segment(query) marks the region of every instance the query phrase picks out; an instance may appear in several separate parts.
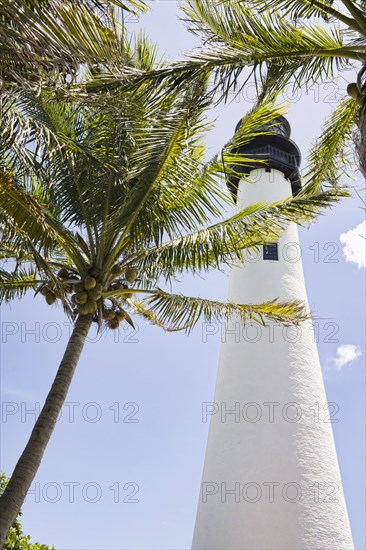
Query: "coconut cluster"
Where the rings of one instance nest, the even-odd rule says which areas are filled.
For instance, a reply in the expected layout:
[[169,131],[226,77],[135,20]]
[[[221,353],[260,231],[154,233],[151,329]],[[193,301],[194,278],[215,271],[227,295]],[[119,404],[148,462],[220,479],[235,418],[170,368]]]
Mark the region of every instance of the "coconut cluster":
[[[61,297],[55,285],[54,281],[49,281],[44,285],[40,289],[40,293],[44,296],[46,301],[48,305],[52,305],[56,302],[57,298]],[[69,275],[67,268],[62,268],[57,274],[59,278],[64,279],[70,279],[69,283],[63,285],[65,293],[69,293],[72,292],[72,279],[79,279],[75,276]]]
[[73,283],[73,294],[71,297],[71,301],[76,307],[79,314],[84,315],[96,313],[97,309],[97,301],[102,297],[103,284],[97,283],[96,279],[88,275],[84,280]]
[[[125,299],[132,298],[134,292],[126,292],[129,287],[128,283],[132,283],[136,280],[137,274],[137,269],[133,267],[129,267],[125,270],[117,264],[112,267],[111,274],[114,281],[110,285],[108,290],[113,291],[124,290],[123,297]],[[121,321],[125,320],[127,316],[126,312],[123,309],[119,308],[104,308],[103,317],[107,321],[107,326],[111,329],[117,329]],[[123,274],[123,280],[118,278]]]
[[104,309],[103,316],[104,320],[106,320],[107,324],[107,326],[111,329],[117,329],[119,326],[120,322],[126,319],[126,312],[123,311],[125,310],[119,309],[119,308],[115,310],[111,308],[106,308],[108,309]]
[[[82,280],[77,276],[72,274],[65,268],[60,269],[57,275],[61,281],[64,292],[71,294],[71,301],[80,315],[97,314],[98,307],[97,302],[102,299],[102,293],[111,291],[122,290],[126,291],[129,287],[128,283],[135,282],[137,275],[137,270],[134,266],[124,269],[117,264],[112,267],[109,278],[109,283],[104,285],[96,280],[93,276],[89,275]],[[106,322],[108,327],[112,329],[117,329],[121,321],[125,320],[128,316],[126,312],[111,301],[113,306],[107,308],[103,302],[103,318]],[[57,298],[61,297],[55,288],[54,284],[50,281],[41,287],[40,292],[45,298],[48,305],[54,304]],[[123,293],[123,299],[130,299],[133,295],[133,291]],[[98,317],[95,315],[95,321]]]
[[46,301],[48,305],[51,305],[55,303],[57,298],[56,294],[52,289],[50,286],[44,286],[40,291],[40,293],[44,296]]

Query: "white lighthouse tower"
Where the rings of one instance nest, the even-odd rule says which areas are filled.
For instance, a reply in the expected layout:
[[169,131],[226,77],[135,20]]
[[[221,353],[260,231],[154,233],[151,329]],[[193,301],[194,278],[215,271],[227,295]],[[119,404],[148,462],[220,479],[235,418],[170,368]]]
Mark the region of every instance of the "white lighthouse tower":
[[[284,328],[278,325],[244,327],[234,318],[224,333],[214,402],[203,404],[203,420],[211,419],[192,549],[249,550],[351,550],[353,546],[332,431],[332,421],[337,421],[336,406],[327,403],[312,322],[305,322],[299,327]],[[285,301],[297,299],[307,302],[297,229],[296,224],[289,224],[278,242],[265,246],[257,257],[233,268],[230,275],[229,299],[238,303],[258,303],[276,298]],[[286,198],[300,188],[300,151],[290,139],[290,125],[284,117],[274,120],[276,135],[263,135],[238,150],[246,156],[257,155],[267,160],[265,169],[249,169],[240,181],[232,178],[230,183],[239,210],[258,201],[273,202]]]

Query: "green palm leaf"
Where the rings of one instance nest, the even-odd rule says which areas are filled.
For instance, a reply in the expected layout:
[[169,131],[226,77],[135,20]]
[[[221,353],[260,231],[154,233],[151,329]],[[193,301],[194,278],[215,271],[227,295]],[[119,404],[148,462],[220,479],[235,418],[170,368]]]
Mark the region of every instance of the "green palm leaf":
[[346,169],[353,170],[354,168],[350,159],[350,144],[352,140],[356,114],[358,109],[358,102],[351,98],[346,98],[339,105],[327,120],[324,126],[324,130],[311,150],[308,157],[308,164],[307,171],[304,177],[304,190],[307,194],[318,193],[326,184],[335,187],[339,186],[341,177],[346,174]]
[[283,303],[273,300],[258,305],[226,303],[219,302],[196,297],[187,297],[158,290],[152,292],[144,301],[162,324],[168,324],[172,327],[183,327],[188,334],[200,320],[207,322],[222,322],[231,320],[236,318],[245,324],[250,321],[254,321],[264,325],[264,318],[285,324],[297,324],[309,318],[309,314],[302,303],[295,301]]
[[281,91],[284,83],[295,75],[298,82],[310,84],[320,77],[331,77],[337,69],[344,67],[351,60],[361,60],[365,57],[366,47],[365,41],[359,40],[359,33],[345,34],[336,28],[327,29],[320,25],[308,23],[296,24],[286,19],[272,10],[258,13],[243,2],[229,1],[222,4],[216,4],[214,9],[211,1],[203,0],[199,2],[192,1],[184,4],[184,11],[191,31],[203,38],[206,47],[194,50],[187,55],[188,60],[172,62],[146,73],[122,72],[105,73],[103,78],[88,84],[88,92],[121,87],[125,89],[139,87],[151,81],[169,83],[174,88],[189,80],[214,74],[214,89],[220,90],[225,98],[232,89],[238,92],[243,85],[240,77],[247,66],[260,80],[265,77],[267,64],[281,63],[282,77],[277,87],[277,92]]
[[26,294],[28,290],[35,290],[42,280],[38,279],[36,272],[32,267],[26,268],[18,269],[16,273],[10,273],[0,268],[0,302],[8,303],[9,302],[16,298],[21,298]]
[[47,77],[50,85],[53,85],[53,78],[59,74],[75,75],[81,63],[95,63],[120,59],[124,49],[123,42],[120,41],[114,19],[116,6],[122,11],[130,11],[136,14],[138,10],[146,10],[147,4],[142,0],[132,0],[125,2],[117,0],[104,1],[94,0],[78,0],[59,2],[55,0],[44,2],[28,2],[24,0],[5,0],[1,3],[0,14],[0,46],[2,53],[0,64],[0,71],[3,87],[29,87],[36,90],[41,78]]
[[172,327],[164,325],[158,318],[150,309],[146,307],[142,301],[132,300],[129,303],[129,304],[133,312],[141,317],[150,324],[157,326],[162,329],[166,332],[175,332],[185,330],[185,326],[179,327]]
[[[328,22],[338,20],[350,27],[359,30],[356,20],[348,16],[343,12],[338,10],[334,0],[279,0],[276,4],[276,10],[283,10],[283,15],[289,16],[295,23],[297,19],[317,17],[321,18]],[[244,2],[247,6],[258,10],[260,12],[273,8],[273,0],[250,0]],[[228,0],[222,0],[224,5]],[[353,0],[351,4],[356,4]]]
[[219,268],[225,263],[230,265],[244,259],[243,253],[244,249],[255,249],[260,245],[272,242],[277,240],[288,223],[304,224],[313,221],[325,207],[335,204],[343,197],[351,196],[344,188],[329,190],[310,197],[304,192],[295,197],[273,204],[258,203],[250,206],[239,212],[230,218],[201,230],[170,241],[158,247],[141,251],[129,257],[131,264],[138,265],[140,273],[144,273],[143,285],[148,280],[155,281],[161,276],[168,280],[177,275],[186,271],[197,273],[214,268]]
[[82,271],[85,269],[85,260],[80,252],[78,244],[70,232],[65,229],[62,225],[55,220],[47,209],[46,204],[42,202],[42,198],[37,193],[31,194],[14,183],[11,175],[5,173],[0,170],[0,206],[13,221],[18,229],[24,231],[33,242],[46,250],[52,249],[57,245],[69,251],[70,255]]

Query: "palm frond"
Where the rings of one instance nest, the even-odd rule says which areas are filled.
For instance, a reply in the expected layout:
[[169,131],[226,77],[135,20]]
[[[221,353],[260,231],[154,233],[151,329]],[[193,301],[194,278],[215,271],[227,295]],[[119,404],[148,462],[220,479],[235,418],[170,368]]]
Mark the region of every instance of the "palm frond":
[[22,268],[17,270],[16,273],[12,272],[8,272],[4,269],[0,269],[0,303],[7,303],[16,298],[22,298],[28,290],[32,289],[34,290],[42,281],[37,278],[36,270],[31,267],[27,268]]
[[130,163],[128,194],[120,202],[110,216],[108,231],[111,236],[120,231],[119,243],[115,248],[115,259],[121,252],[121,247],[127,236],[132,247],[148,236],[148,242],[160,243],[164,232],[170,235],[207,221],[209,215],[217,215],[218,210],[215,204],[220,193],[219,187],[202,166],[203,147],[201,135],[206,126],[202,116],[207,103],[202,92],[203,82],[191,83],[191,89],[186,91],[183,97],[177,97],[173,104],[165,105],[157,112],[137,125],[131,135],[136,146],[129,159]]
[[[362,52],[352,45],[345,44],[343,35],[334,28],[326,29],[322,26],[303,22],[301,25],[297,25],[270,10],[259,14],[249,8],[242,2],[229,2],[214,8],[210,1],[190,2],[185,10],[193,31],[203,35],[208,46],[196,56],[194,51],[190,56],[193,62],[196,59],[216,66],[216,79],[226,79],[226,91],[237,88],[240,67],[247,66],[258,67],[260,76],[262,74],[260,70],[263,63],[280,61],[285,76],[289,71],[293,75],[298,71],[297,77],[304,82],[316,80],[320,75],[324,77],[331,76],[335,67],[339,68],[346,61],[347,57],[359,59]],[[236,57],[236,73],[230,57]],[[217,58],[222,55],[222,62]]]
[[167,293],[161,290],[152,291],[143,301],[151,310],[160,322],[175,327],[184,327],[188,334],[200,320],[207,322],[217,321],[222,322],[237,319],[245,324],[251,321],[265,324],[265,319],[274,321],[283,324],[298,324],[310,317],[303,304],[297,301],[286,302],[270,301],[258,305],[248,304],[225,303],[199,298]]
[[[339,21],[352,28],[359,30],[356,20],[348,16],[343,12],[338,10],[334,0],[279,0],[276,4],[276,10],[282,10],[283,16],[289,16],[295,23],[303,18],[306,19],[317,17],[322,19],[328,23]],[[259,13],[273,8],[273,2],[270,0],[250,0],[245,2],[246,6],[258,10]],[[223,4],[231,3],[231,0],[222,0]]]
[[19,86],[37,89],[40,79],[46,79],[52,87],[59,74],[74,78],[81,64],[117,60],[123,57],[124,45],[123,47],[124,35],[120,40],[114,17],[118,15],[114,10],[118,7],[119,13],[145,11],[148,5],[142,0],[132,0],[125,2],[118,0],[66,0],[62,2],[51,0],[43,2],[29,2],[22,0],[5,0],[1,3],[0,14],[0,47],[2,51],[0,70],[3,88],[15,88]]
[[[336,71],[348,65],[351,59],[359,61],[364,57],[366,50],[365,45],[348,45],[340,46],[333,44],[329,47],[319,48],[315,42],[300,47],[295,43],[282,52],[278,46],[278,50],[254,52],[247,51],[243,41],[243,46],[215,45],[209,46],[200,50],[194,50],[187,54],[187,60],[172,62],[166,67],[143,73],[132,71],[121,73],[117,71],[113,73],[106,72],[95,81],[89,83],[89,92],[94,93],[105,93],[117,90],[121,93],[145,86],[154,87],[162,85],[168,93],[182,85],[183,82],[209,76],[214,74],[213,91],[220,93],[220,98],[227,99],[230,93],[239,93],[252,75],[260,81],[266,78],[266,64],[281,63],[283,72],[281,81],[276,89],[276,93],[280,92],[288,81],[295,76],[295,87],[301,82],[305,85],[309,85],[319,78],[332,78]],[[245,78],[244,84],[241,83],[241,76],[248,67],[251,73]]]
[[274,134],[274,121],[286,113],[286,106],[274,104],[274,95],[268,95],[258,102],[243,116],[238,125],[234,136],[223,147],[220,153],[211,161],[207,165],[212,170],[214,174],[223,176],[227,179],[232,180],[233,178],[240,179],[244,168],[249,167],[253,168],[257,163],[259,169],[266,163],[262,160],[245,157],[241,148],[260,136]]
[[324,209],[337,203],[341,198],[351,196],[344,188],[337,188],[309,196],[304,193],[274,204],[257,203],[246,208],[226,220],[191,234],[181,237],[155,248],[145,250],[130,257],[131,263],[139,265],[139,272],[144,274],[146,280],[156,281],[162,275],[167,281],[176,275],[187,271],[197,273],[214,268],[218,269],[224,264],[231,264],[244,259],[243,253],[244,249],[255,249],[260,245],[277,241],[284,229],[288,223],[306,224],[314,220]]
[[[57,160],[57,155],[61,155],[65,151],[84,156],[89,162],[93,162],[106,169],[117,169],[116,165],[102,158],[102,152],[98,155],[98,151],[89,146],[85,138],[90,130],[91,123],[90,114],[82,105],[54,101],[48,92],[37,93],[21,91],[2,98],[1,109],[1,129],[5,145],[2,141],[0,152],[12,148],[14,158],[23,157],[29,162],[33,160],[33,167],[41,165],[43,160],[44,154],[48,154]],[[31,156],[31,149],[35,150]]]
[[353,130],[355,122],[355,118],[358,108],[358,102],[352,98],[347,97],[339,105],[326,121],[322,132],[317,141],[310,151],[308,158],[308,164],[304,178],[305,183],[303,192],[307,194],[319,193],[324,186],[329,186],[338,187],[342,176],[347,174],[347,169],[351,170],[355,168],[350,160],[350,150],[349,146],[353,137]]
[[361,5],[355,0],[341,0],[342,4],[348,11],[352,16],[354,20],[358,27],[359,32],[365,37],[366,35],[366,17],[364,7],[365,9],[365,3],[361,0]]
[[[225,145],[221,154],[208,163],[202,165],[204,149],[200,136],[209,127],[201,117],[206,104],[206,99],[201,100],[197,97],[189,100],[188,107],[179,105],[177,112],[177,120],[170,115],[170,119],[158,119],[159,124],[157,138],[146,136],[148,140],[157,139],[157,145],[161,149],[167,131],[170,140],[170,129],[169,122],[173,122],[179,133],[174,134],[175,149],[170,149],[171,161],[169,165],[165,164],[162,178],[155,181],[150,197],[137,219],[139,224],[134,226],[135,237],[129,235],[129,245],[140,251],[142,241],[149,247],[152,242],[158,247],[167,238],[173,239],[188,232],[192,232],[211,221],[212,217],[219,217],[225,204],[232,206],[232,199],[226,188],[221,185],[220,178],[234,172],[234,165],[253,165],[253,159],[245,159],[242,155],[234,153],[234,148],[244,144],[259,135],[272,132],[269,122],[283,113],[283,106],[275,107],[267,101],[255,107],[242,119],[240,127],[234,138]],[[112,228],[113,231],[123,224],[118,216],[118,224]],[[136,150],[145,149],[145,142]],[[144,241],[143,235],[148,235],[148,241]],[[150,129],[150,135],[154,132],[154,125]],[[141,163],[141,154],[136,161]],[[152,156],[147,156],[146,161],[151,160]],[[165,128],[162,133],[160,127]]]
[[153,312],[144,305],[142,301],[130,300],[129,305],[134,313],[138,314],[142,318],[149,323],[162,328],[166,332],[175,332],[185,330],[185,326],[179,327],[173,327],[165,326],[158,318]]
[[214,75],[213,89],[220,91],[226,99],[230,91],[239,92],[242,86],[241,75],[248,66],[253,74],[260,80],[265,78],[267,64],[281,63],[282,77],[276,92],[281,91],[284,82],[294,76],[298,84],[310,84],[320,78],[331,78],[336,70],[348,65],[350,60],[361,60],[365,57],[366,45],[358,39],[360,35],[355,32],[345,34],[335,27],[327,29],[323,26],[308,22],[295,23],[270,10],[259,13],[247,7],[246,3],[234,1],[220,5],[209,0],[201,0],[197,2],[192,0],[185,5],[184,9],[190,30],[203,38],[205,46],[188,53],[186,61],[176,61],[147,72],[143,72],[125,68],[121,71],[106,71],[98,81],[88,83],[88,92],[135,89],[153,82],[155,88],[157,84],[164,83],[165,87],[175,88],[190,79]]
[[116,157],[108,142],[107,117],[103,120],[79,106],[50,101],[47,93],[36,96],[30,92],[17,94],[16,98],[6,104],[1,121],[3,139],[0,148],[0,160],[6,168],[37,178],[47,192],[47,199],[54,209],[60,221],[72,225],[85,225],[92,247],[97,233],[98,216],[103,202],[104,182],[109,172],[117,172],[119,168],[116,163]]
[[54,219],[44,203],[40,199],[37,193],[32,194],[28,193],[14,182],[11,175],[7,174],[0,170],[0,206],[13,221],[18,228],[26,233],[33,243],[38,245],[46,250],[53,249],[56,244],[62,248],[68,250],[71,256],[79,267],[82,273],[85,269],[85,261],[80,251],[79,245],[70,232],[68,231]]

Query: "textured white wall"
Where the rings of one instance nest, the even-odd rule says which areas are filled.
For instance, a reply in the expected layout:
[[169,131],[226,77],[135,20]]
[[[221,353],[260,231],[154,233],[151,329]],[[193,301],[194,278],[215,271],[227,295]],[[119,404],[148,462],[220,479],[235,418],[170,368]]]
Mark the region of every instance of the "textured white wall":
[[[312,324],[308,322],[297,328],[285,328],[272,324],[263,328],[254,325],[243,328],[238,320],[234,319],[222,333],[223,340],[214,403],[205,406],[205,410],[212,413],[209,435],[192,549],[250,550],[261,549],[351,550],[353,547],[331,427],[324,407],[327,403]],[[278,297],[282,300],[299,299],[307,301],[296,225],[290,224],[279,241],[279,261],[263,260],[261,256],[233,268],[230,277],[229,299],[241,303],[256,303]],[[262,169],[251,173],[252,183],[241,181],[238,196],[238,209],[262,200],[271,202],[291,195],[291,185],[278,170],[267,172]]]

